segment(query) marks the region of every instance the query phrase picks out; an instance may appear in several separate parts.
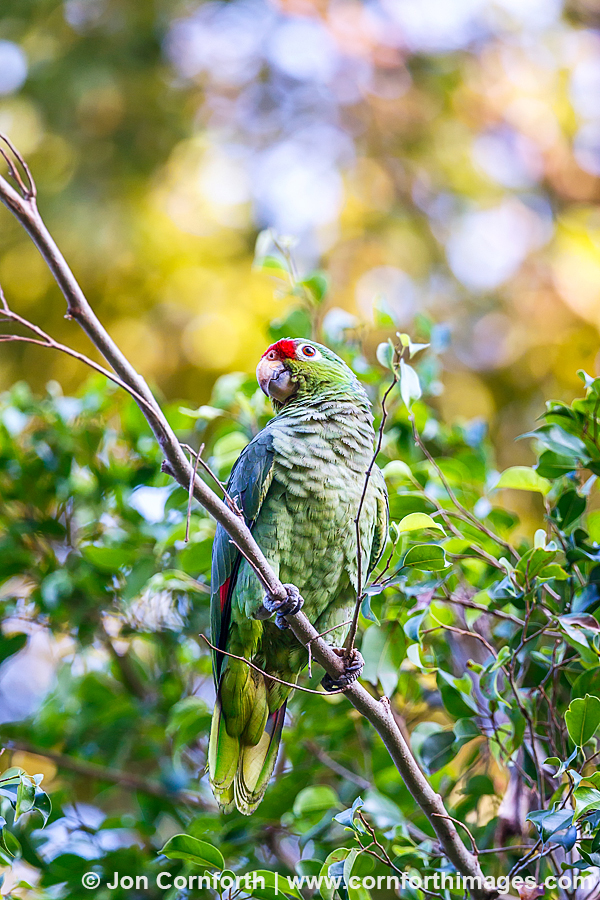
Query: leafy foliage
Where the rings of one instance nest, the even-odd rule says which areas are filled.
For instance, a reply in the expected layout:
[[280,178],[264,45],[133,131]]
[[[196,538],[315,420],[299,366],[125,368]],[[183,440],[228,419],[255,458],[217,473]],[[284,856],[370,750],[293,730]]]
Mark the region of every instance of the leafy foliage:
[[[230,873],[264,878],[249,892],[260,900],[273,900],[277,873],[292,877],[325,874],[341,881],[321,887],[322,900],[367,900],[369,890],[350,886],[352,875],[448,871],[448,863],[379,740],[339,695],[294,694],[278,772],[258,812],[250,818],[219,815],[203,777],[212,693],[209,655],[198,634],[207,632],[209,568],[213,525],[201,509],[191,510],[190,540],[185,542],[188,496],[160,472],[160,455],[135,404],[110,386],[93,379],[77,397],[64,397],[55,383],[38,399],[20,382],[0,403],[0,586],[4,615],[0,687],[13,668],[23,680],[14,690],[12,719],[0,727],[9,767],[2,790],[4,863],[20,854],[34,872],[41,896],[52,896],[58,884],[73,897],[90,896],[81,878],[95,872],[104,886],[123,875],[110,897],[126,896],[128,877],[149,876],[149,896],[164,896],[155,879],[162,870],[172,879],[200,871],[219,874],[218,884],[191,886],[191,897],[223,890]],[[400,335],[368,365],[352,335],[335,348],[359,370],[378,411],[385,391],[387,419],[380,457],[389,486],[392,527],[384,558],[361,603],[363,678],[376,696],[388,695],[424,770],[452,816],[468,828],[480,851],[485,874],[498,877],[510,866],[541,878],[553,863],[585,869],[600,861],[600,785],[594,766],[600,717],[600,554],[594,483],[600,471],[600,380],[583,375],[585,395],[571,404],[549,403],[539,427],[530,434],[540,462],[498,474],[484,429],[477,424],[445,426],[432,405],[441,365],[433,349],[406,363],[413,345]],[[204,458],[218,479],[224,480],[241,449],[270,414],[253,378],[230,374],[218,380],[209,406],[167,408],[167,415],[183,441],[204,445]],[[537,496],[539,526],[533,535],[511,510],[515,490]],[[318,323],[320,299],[316,291],[299,296],[298,316],[308,334]],[[41,689],[36,640],[49,648],[51,675]],[[27,774],[43,762],[51,802]],[[513,805],[507,799],[517,784],[526,802]],[[297,897],[297,883],[281,881],[282,891]],[[315,670],[304,681],[316,689],[320,676]],[[431,337],[431,326],[423,319],[423,339]]]

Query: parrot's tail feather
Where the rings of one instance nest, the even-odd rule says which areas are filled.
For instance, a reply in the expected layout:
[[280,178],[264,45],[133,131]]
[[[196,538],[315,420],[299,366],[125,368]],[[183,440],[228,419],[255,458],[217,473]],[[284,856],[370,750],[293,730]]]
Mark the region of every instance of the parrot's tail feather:
[[286,702],[280,708],[269,715],[264,732],[259,742],[253,746],[246,745],[241,747],[239,762],[233,783],[235,804],[240,812],[245,815],[251,815],[259,805],[265,793],[276,763],[283,725],[285,717]]
[[234,789],[233,782],[240,758],[240,742],[238,737],[231,737],[227,732],[219,697],[217,697],[212,717],[209,746],[208,761],[210,783],[215,797],[222,808],[226,811],[230,811],[234,805]]

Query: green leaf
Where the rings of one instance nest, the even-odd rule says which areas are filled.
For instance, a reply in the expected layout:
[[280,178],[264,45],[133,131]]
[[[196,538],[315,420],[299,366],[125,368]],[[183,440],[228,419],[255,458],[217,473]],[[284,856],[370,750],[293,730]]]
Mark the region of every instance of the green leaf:
[[267,274],[286,280],[288,279],[288,270],[278,257],[267,255],[255,260],[252,268],[256,271],[261,271]]
[[10,857],[17,859],[21,858],[22,852],[20,843],[16,837],[4,826],[1,833],[3,845]]
[[567,641],[577,649],[582,658],[587,664],[595,666],[599,660],[595,649],[592,649],[591,643],[596,635],[600,633],[600,626],[598,622],[592,615],[583,613],[572,613],[556,618],[558,623],[567,636]]
[[576,746],[581,747],[593,736],[600,724],[600,699],[587,693],[585,697],[572,700],[570,705],[565,714],[565,721],[569,735]]
[[271,227],[260,231],[256,239],[254,251],[255,260],[260,260],[265,257],[274,246],[275,232]]
[[0,635],[0,663],[12,655],[15,654],[25,647],[27,640],[27,634],[19,633],[8,637]]
[[42,815],[44,822],[44,826],[47,822],[52,812],[52,804],[49,795],[44,791],[37,788],[35,796],[35,800],[33,810],[38,812]]
[[453,730],[455,738],[455,748],[456,752],[463,746],[472,740],[481,736],[481,733],[472,718],[462,718],[457,721]]
[[585,786],[581,786],[576,788],[573,795],[576,803],[575,820],[577,820],[588,813],[595,810],[600,810],[600,790]]
[[182,699],[172,707],[166,729],[166,734],[171,737],[177,750],[195,741],[201,733],[207,731],[211,716],[204,702],[198,697],[193,696]]
[[321,879],[319,886],[319,892],[323,900],[333,900],[335,889],[332,885],[327,883],[326,879],[330,876],[330,868],[336,864],[343,863],[350,853],[350,849],[346,848],[338,848],[330,853],[326,858],[320,870],[319,875]]
[[431,345],[428,343],[413,343],[409,335],[405,333],[396,333],[399,339],[402,347],[409,349],[409,358],[411,358],[422,350],[426,349]]
[[600,543],[600,510],[596,510],[589,513],[587,517],[587,526],[590,540],[596,543]]
[[495,660],[490,664],[486,666],[486,670],[490,672],[496,671],[506,664],[512,655],[510,647],[506,645],[501,647]]
[[[195,541],[188,544],[181,554],[181,564],[184,570],[182,574],[186,578],[186,573],[197,574],[195,575],[209,571],[211,562],[212,540],[209,539],[199,541]],[[197,590],[197,582],[187,574],[187,576],[194,585]]]
[[26,775],[23,775],[18,786],[15,810],[15,822],[23,814],[28,812],[34,807],[36,786],[34,781]]
[[200,866],[205,866],[221,870],[225,868],[225,864],[222,854],[213,845],[186,834],[177,834],[169,839],[164,845],[160,852],[171,859],[183,859]]
[[414,401],[420,399],[422,391],[418,375],[415,370],[402,359],[400,361],[400,370],[399,375],[401,396],[408,410],[410,410]]
[[322,860],[304,857],[299,860],[298,861],[295,866],[295,870],[298,875],[307,877],[318,876],[323,864]]
[[370,873],[373,869],[375,863],[372,857],[363,852],[355,847],[350,853],[344,862],[343,869],[343,876],[344,884],[348,893],[349,900],[369,900],[370,896],[369,892],[359,883],[358,887],[354,887],[350,885],[350,880],[353,875],[360,877]]
[[539,810],[531,812],[526,816],[526,820],[531,821],[536,828],[543,843],[546,843],[556,832],[561,831],[571,825],[573,818],[573,813],[571,809],[561,810],[556,810]]
[[329,287],[328,280],[325,274],[321,272],[315,272],[305,279],[299,282],[299,284],[307,288],[310,292],[317,303],[320,303],[326,295]]
[[419,643],[421,639],[420,632],[420,628],[424,619],[426,614],[424,611],[407,619],[404,625],[404,631],[406,636],[412,641]]
[[334,816],[334,820],[340,824],[347,827],[352,827],[355,818],[365,803],[359,795],[354,802],[351,808],[346,809]]
[[392,827],[404,823],[404,814],[398,805],[390,798],[373,789],[369,789],[366,795],[364,809],[367,814],[374,819],[378,827],[385,828]]
[[595,667],[585,671],[578,676],[573,683],[571,690],[571,699],[580,698],[584,698],[587,693],[592,694],[596,696],[600,696],[600,666]]
[[372,592],[366,592],[361,604],[361,613],[364,618],[375,623],[376,625],[380,626],[380,621],[373,611],[371,607],[371,600]]
[[561,528],[566,529],[577,520],[582,515],[586,508],[586,501],[585,497],[581,496],[574,490],[568,490],[559,499],[556,505],[556,510],[560,518]]
[[338,796],[332,788],[328,785],[312,785],[300,791],[297,795],[294,801],[293,808],[294,815],[298,817],[315,812],[325,811],[334,808],[339,808],[340,804]]
[[549,481],[532,468],[523,466],[514,466],[504,471],[501,475],[499,480],[495,486],[495,489],[512,489],[534,491],[546,495],[550,489],[551,485]]
[[383,474],[386,480],[390,481],[397,480],[410,480],[412,474],[409,466],[404,462],[400,460],[391,460],[383,469]]
[[544,567],[537,575],[540,580],[545,582],[552,579],[561,580],[566,580],[570,577],[568,573],[561,565],[554,563]]
[[136,560],[136,551],[130,548],[116,547],[108,547],[89,545],[82,548],[82,555],[87,561],[100,570],[113,573],[118,573],[125,566],[130,564]]
[[196,419],[202,419],[208,422],[224,415],[224,410],[219,408],[212,407],[208,405],[202,405],[195,410],[184,407],[179,407],[179,412],[184,416]]
[[546,450],[541,455],[536,470],[539,475],[545,478],[554,479],[562,476],[576,470],[577,466],[577,459],[571,456],[564,456],[550,450]]
[[572,424],[573,411],[563,407],[556,407],[550,414],[546,413],[546,419],[550,415],[554,418],[562,419],[561,425],[554,424],[549,426],[545,426],[521,437],[532,437],[539,441],[550,450],[554,451],[556,454],[574,457],[575,464],[578,460],[582,461],[587,458],[587,448],[581,439],[565,430],[562,424]]
[[395,349],[392,341],[388,339],[389,340],[379,344],[376,351],[376,357],[381,366],[390,370],[393,370],[393,364],[395,353]]
[[[297,888],[291,884],[287,876],[268,870],[257,870],[249,874],[248,882],[250,887],[250,892],[251,896],[260,900],[276,900],[283,895],[287,895],[293,897],[297,900],[303,900],[302,896]],[[258,885],[254,886],[255,882],[264,879],[264,887]]]
[[440,571],[448,567],[448,563],[446,557],[444,549],[440,546],[435,544],[424,544],[415,546],[409,549],[404,558],[402,565],[405,567],[415,568],[419,570],[432,571]]
[[454,733],[450,731],[438,731],[426,737],[420,748],[419,754],[424,768],[427,774],[431,774],[437,771],[448,763],[456,754],[456,750],[454,746]]
[[567,759],[563,761],[556,757],[549,757],[544,762],[545,765],[555,765],[558,769],[553,777],[558,778],[565,772],[576,757],[579,751],[577,747],[576,747]]
[[517,564],[516,570],[520,584],[523,585],[527,582],[531,584],[534,578],[546,567],[553,561],[557,551],[539,548],[535,548],[528,551],[521,558]]
[[0,785],[4,786],[8,784],[19,784],[22,775],[26,775],[25,771],[19,767],[10,767],[0,774]]
[[404,517],[396,526],[399,533],[411,532],[428,528],[438,530],[445,533],[443,528],[440,523],[436,521],[428,514],[415,512]]
[[364,634],[361,649],[365,662],[363,677],[375,685],[380,681],[386,695],[391,696],[395,690],[400,672],[400,668],[404,654],[404,636],[399,623],[387,622],[381,627],[369,627]]
[[443,705],[453,718],[460,719],[476,715],[478,711],[476,703],[471,697],[472,683],[469,677],[465,675],[465,684],[461,680],[438,668],[437,677],[437,683],[442,699]]

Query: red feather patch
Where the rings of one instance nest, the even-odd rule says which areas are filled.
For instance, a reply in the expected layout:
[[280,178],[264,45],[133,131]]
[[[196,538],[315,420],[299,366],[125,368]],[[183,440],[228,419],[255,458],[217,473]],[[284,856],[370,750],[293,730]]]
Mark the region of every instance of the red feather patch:
[[282,339],[273,344],[267,349],[263,355],[264,358],[270,351],[275,351],[277,355],[280,359],[286,359],[295,358],[296,352],[296,342],[291,339]]
[[229,577],[220,588],[219,592],[220,598],[221,611],[223,611],[227,600],[228,590],[231,579],[231,577]]

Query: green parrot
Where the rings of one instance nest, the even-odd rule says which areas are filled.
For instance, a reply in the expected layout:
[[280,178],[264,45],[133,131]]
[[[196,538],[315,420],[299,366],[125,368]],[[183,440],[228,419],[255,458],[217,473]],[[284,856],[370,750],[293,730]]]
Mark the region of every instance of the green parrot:
[[[219,649],[253,661],[267,676],[216,650],[213,665],[217,694],[211,726],[208,764],[211,787],[220,806],[250,815],[261,802],[275,765],[290,689],[268,675],[293,683],[308,660],[307,651],[293,635],[283,617],[304,606],[304,611],[319,633],[330,630],[325,639],[336,649],[343,646],[356,600],[358,563],[355,520],[373,450],[373,420],[367,395],[350,368],[329,348],[305,339],[282,339],[268,348],[257,366],[258,383],[273,403],[276,415],[246,447],[234,466],[228,484],[228,494],[235,499],[266,558],[288,590],[287,603],[266,595],[256,574],[219,524],[216,531],[212,557],[211,617],[213,642]],[[380,468],[374,466],[368,483],[360,519],[363,584],[381,556],[387,539],[389,517],[386,487]],[[322,684],[328,689],[349,684],[362,670],[363,660],[356,651],[338,683],[326,676]]]

